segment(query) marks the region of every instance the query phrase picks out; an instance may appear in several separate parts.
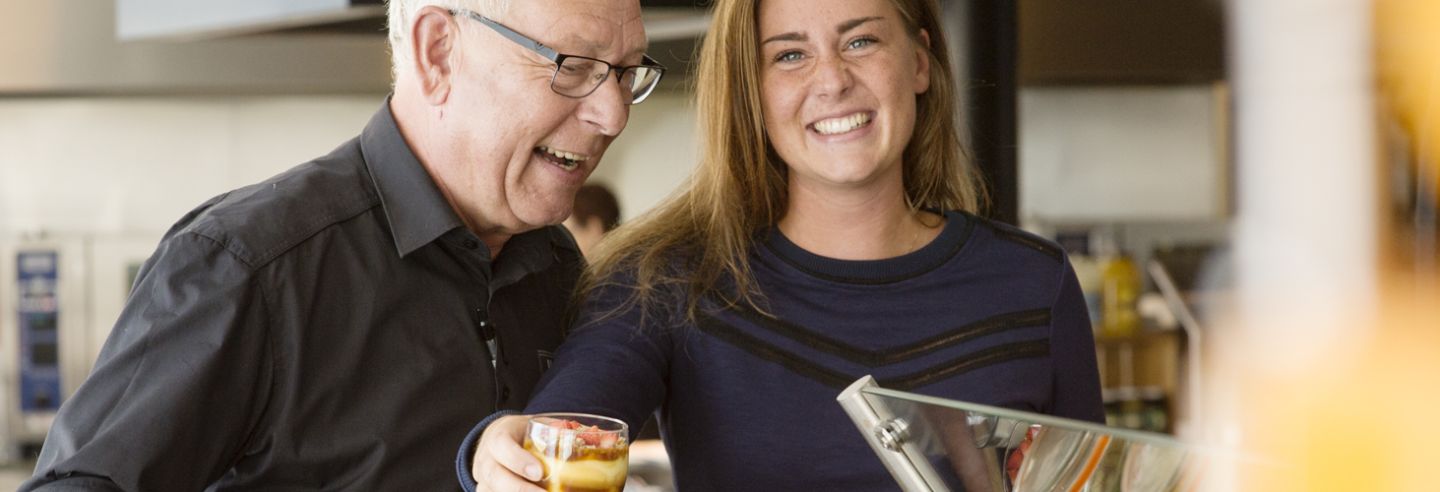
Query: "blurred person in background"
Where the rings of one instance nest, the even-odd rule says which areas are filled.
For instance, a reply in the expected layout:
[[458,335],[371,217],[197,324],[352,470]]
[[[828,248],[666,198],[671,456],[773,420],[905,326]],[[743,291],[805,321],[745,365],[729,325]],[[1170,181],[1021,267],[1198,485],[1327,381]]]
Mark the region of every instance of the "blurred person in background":
[[583,255],[589,257],[595,246],[606,234],[619,226],[620,210],[618,201],[612,192],[605,185],[596,183],[582,186],[576,196],[572,213],[563,223],[574,237]]
[[646,41],[636,0],[394,0],[388,5],[395,88],[359,136],[334,151],[258,184],[221,194],[179,219],[147,261],[89,379],[63,404],[46,441],[33,477],[21,490],[199,491],[204,490],[453,490],[453,452],[475,421],[502,408],[521,409],[562,336],[571,294],[583,264],[578,248],[557,224],[569,215],[575,194],[627,122],[630,106],[646,97],[663,70],[644,56]]
[[[579,319],[525,413],[580,412],[615,416],[634,426],[658,408],[678,490],[894,490],[896,484],[834,399],[845,386],[869,373],[889,388],[1098,422],[1104,419],[1091,327],[1076,277],[1060,247],[1032,234],[976,216],[983,191],[962,149],[956,123],[956,90],[935,0],[718,0],[699,60],[698,109],[703,141],[697,172],[682,190],[655,210],[621,227],[602,243],[586,276]],[[457,462],[462,485],[492,490],[536,491],[542,464],[520,446],[528,416],[498,412],[476,426]]]

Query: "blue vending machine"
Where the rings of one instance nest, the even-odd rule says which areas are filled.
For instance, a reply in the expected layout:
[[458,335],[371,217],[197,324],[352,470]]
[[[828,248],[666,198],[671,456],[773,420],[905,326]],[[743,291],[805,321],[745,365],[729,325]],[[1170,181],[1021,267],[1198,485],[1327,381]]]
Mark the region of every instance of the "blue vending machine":
[[59,352],[58,252],[51,250],[23,251],[17,253],[17,277],[19,298],[17,302],[19,346],[19,393],[21,414],[53,414],[60,406],[62,397]]

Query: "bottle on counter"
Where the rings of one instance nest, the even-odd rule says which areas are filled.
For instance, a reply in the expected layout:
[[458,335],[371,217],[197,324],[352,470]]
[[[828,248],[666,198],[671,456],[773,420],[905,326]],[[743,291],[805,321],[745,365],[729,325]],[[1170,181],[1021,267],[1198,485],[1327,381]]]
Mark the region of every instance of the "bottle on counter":
[[1092,329],[1097,330],[1101,326],[1102,306],[1102,286],[1099,261],[1092,257],[1085,257],[1072,262],[1086,306]]
[[1156,386],[1147,386],[1140,389],[1141,413],[1141,421],[1142,429],[1153,432],[1165,433],[1170,431],[1169,405],[1168,398],[1163,388]]
[[1115,389],[1109,388],[1102,388],[1102,398],[1105,415],[1105,425],[1112,427],[1119,427],[1121,424],[1121,402]]
[[1115,396],[1118,401],[1119,410],[1118,421],[1119,427],[1140,430],[1144,430],[1144,408],[1139,389],[1131,386],[1115,388]]
[[1137,304],[1142,286],[1140,272],[1134,261],[1112,241],[1107,248],[1109,252],[1101,270],[1101,323],[1100,336],[1114,338],[1130,337],[1139,333],[1141,325]]
[[1085,301],[1092,328],[1098,332],[1101,321],[1101,301],[1102,293],[1101,260],[1092,253],[1092,232],[1088,230],[1081,232],[1063,232],[1056,235],[1056,240],[1066,252],[1077,279],[1080,288]]

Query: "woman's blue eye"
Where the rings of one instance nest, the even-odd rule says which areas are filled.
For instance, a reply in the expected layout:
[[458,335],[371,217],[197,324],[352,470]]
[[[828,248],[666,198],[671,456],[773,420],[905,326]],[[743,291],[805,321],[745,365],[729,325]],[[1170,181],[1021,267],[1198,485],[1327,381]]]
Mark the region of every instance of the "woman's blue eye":
[[856,49],[861,48],[877,42],[873,39],[869,38],[859,38],[852,41],[848,44],[847,48],[852,49]]
[[775,61],[780,62],[791,62],[800,60],[802,57],[801,53],[797,51],[786,51],[788,52],[783,52],[776,56]]

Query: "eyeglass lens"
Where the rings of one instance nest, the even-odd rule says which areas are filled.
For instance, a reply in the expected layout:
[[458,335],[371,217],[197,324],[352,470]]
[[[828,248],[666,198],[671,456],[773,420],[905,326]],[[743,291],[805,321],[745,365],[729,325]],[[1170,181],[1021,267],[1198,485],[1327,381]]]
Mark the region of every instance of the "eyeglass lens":
[[[554,90],[561,94],[573,97],[584,97],[592,92],[610,76],[610,65],[595,60],[579,57],[567,57],[562,60],[556,71],[552,84]],[[646,67],[638,66],[624,70],[620,78],[620,86],[632,98],[632,103],[642,101],[655,86],[661,71]]]

